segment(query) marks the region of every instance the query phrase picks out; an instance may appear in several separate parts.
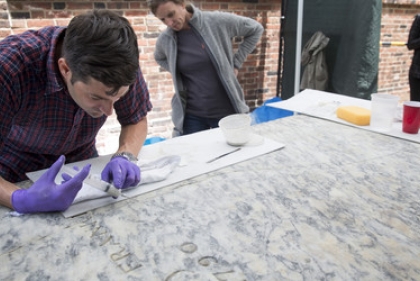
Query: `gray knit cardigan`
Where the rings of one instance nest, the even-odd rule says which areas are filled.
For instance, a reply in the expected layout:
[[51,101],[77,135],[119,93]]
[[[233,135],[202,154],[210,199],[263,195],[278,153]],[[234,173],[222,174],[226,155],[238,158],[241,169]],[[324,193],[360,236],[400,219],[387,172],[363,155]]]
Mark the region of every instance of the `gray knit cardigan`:
[[[248,54],[254,50],[264,30],[261,24],[250,18],[236,15],[231,13],[211,11],[202,11],[190,4],[190,7],[193,11],[193,15],[189,22],[190,27],[201,36],[210,51],[210,56],[212,60],[234,108],[237,113],[247,113],[249,109],[245,101],[243,91],[234,72],[234,68],[240,69]],[[186,105],[186,96],[179,73],[176,67],[177,49],[177,37],[174,31],[168,27],[165,31],[160,34],[157,40],[154,56],[157,63],[163,68],[170,72],[172,76],[174,84],[175,94],[172,99],[172,120],[174,124],[173,136],[177,136],[182,135],[182,131]],[[232,46],[232,39],[235,37],[244,37],[235,53]]]

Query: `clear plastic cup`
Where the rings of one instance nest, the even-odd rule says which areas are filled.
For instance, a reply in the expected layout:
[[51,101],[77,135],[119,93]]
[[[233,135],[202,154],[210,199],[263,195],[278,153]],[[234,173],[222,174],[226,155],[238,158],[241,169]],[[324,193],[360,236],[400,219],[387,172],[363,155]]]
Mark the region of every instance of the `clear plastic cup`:
[[375,130],[380,131],[387,131],[391,130],[398,105],[399,97],[390,94],[380,93],[371,94],[371,112],[370,127]]

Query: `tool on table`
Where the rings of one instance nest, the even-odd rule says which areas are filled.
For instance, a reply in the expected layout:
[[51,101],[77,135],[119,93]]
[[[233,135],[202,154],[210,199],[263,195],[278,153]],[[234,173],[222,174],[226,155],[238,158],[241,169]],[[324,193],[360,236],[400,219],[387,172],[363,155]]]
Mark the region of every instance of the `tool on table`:
[[[92,187],[107,193],[113,197],[114,198],[118,198],[121,194],[121,189],[116,188],[112,183],[109,183],[102,180],[97,176],[94,175],[90,173],[86,178],[84,181],[84,183]],[[74,176],[79,172],[66,166],[63,166],[62,170],[61,171],[70,175],[70,176]]]
[[240,150],[242,148],[238,147],[240,148],[237,148],[231,151],[218,156],[206,162],[207,163],[211,163],[221,158],[231,154]]
[[118,189],[113,183],[109,183],[95,177],[91,174],[89,174],[89,175],[85,180],[84,182],[90,186],[103,191],[107,193],[116,199],[117,198],[121,195],[121,189]]

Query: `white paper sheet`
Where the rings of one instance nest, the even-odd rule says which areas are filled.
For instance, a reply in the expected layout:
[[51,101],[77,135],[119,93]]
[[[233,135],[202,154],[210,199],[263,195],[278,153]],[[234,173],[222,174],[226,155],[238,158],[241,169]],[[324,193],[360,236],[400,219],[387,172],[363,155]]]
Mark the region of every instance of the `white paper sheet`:
[[420,143],[420,134],[409,134],[402,132],[402,120],[401,122],[402,109],[400,105],[394,120],[393,126],[390,130],[385,132],[376,130],[370,126],[359,126],[346,121],[337,117],[336,112],[337,107],[342,106],[359,106],[371,110],[371,101],[347,96],[320,91],[307,89],[301,92],[289,99],[278,102],[268,103],[267,106],[293,111],[307,115],[325,119],[363,129],[373,131],[378,133],[400,138],[415,142]]
[[[134,189],[124,191],[122,196],[116,199],[108,197],[85,201],[74,204],[62,214],[66,217],[72,217],[90,210],[130,198],[185,180],[261,155],[283,148],[284,145],[275,141],[255,135],[251,143],[240,148],[242,149],[210,163],[205,163],[209,160],[236,148],[228,145],[225,140],[220,129],[217,128],[185,136],[170,139],[157,143],[143,147],[139,157],[139,164],[147,163],[168,155],[178,155],[182,158],[179,166],[168,176],[166,180],[142,185]],[[67,164],[67,166],[77,166],[82,167],[88,163],[92,163],[91,172],[100,174],[102,170],[110,159],[110,155],[108,155],[75,163]],[[28,173],[28,177],[34,182],[42,175],[43,171]],[[254,141],[259,139],[262,141]]]

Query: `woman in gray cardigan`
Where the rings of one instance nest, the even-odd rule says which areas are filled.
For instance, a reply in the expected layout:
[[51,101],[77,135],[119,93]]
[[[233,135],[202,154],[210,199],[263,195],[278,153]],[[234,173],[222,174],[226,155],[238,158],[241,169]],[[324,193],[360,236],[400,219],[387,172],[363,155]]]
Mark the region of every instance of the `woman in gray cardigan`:
[[[254,50],[263,32],[263,28],[261,24],[250,18],[224,12],[208,11],[202,11],[191,4],[187,4],[182,0],[149,0],[148,4],[153,14],[167,26],[166,30],[162,32],[157,40],[154,56],[157,63],[171,73],[174,82],[175,94],[172,100],[172,119],[175,126],[173,136],[185,135],[207,129],[218,127],[218,121],[225,116],[236,113],[247,113],[249,109],[245,101],[243,91],[237,79],[237,74],[248,54]],[[233,37],[243,37],[235,53],[232,46]]]

